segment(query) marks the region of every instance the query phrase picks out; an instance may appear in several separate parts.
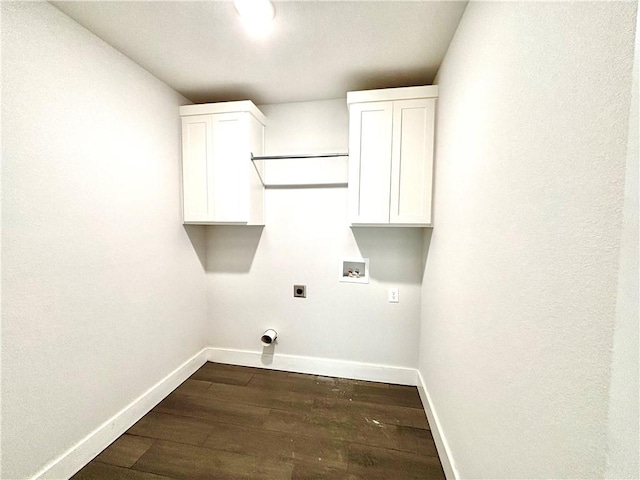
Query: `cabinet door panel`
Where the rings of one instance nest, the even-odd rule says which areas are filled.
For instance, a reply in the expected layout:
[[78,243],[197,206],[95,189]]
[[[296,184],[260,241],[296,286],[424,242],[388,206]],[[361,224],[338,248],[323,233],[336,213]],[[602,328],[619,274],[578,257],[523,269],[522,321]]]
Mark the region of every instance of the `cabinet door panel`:
[[349,184],[350,215],[352,224],[384,224],[389,222],[389,198],[390,190],[392,115],[393,108],[391,102],[376,102],[367,104],[356,104],[351,106],[350,115],[350,150]]
[[216,114],[213,119],[213,154],[211,158],[211,168],[209,172],[210,192],[210,209],[213,213],[214,222],[239,223],[248,223],[249,204],[248,189],[249,146],[247,114],[232,114]]
[[433,146],[435,99],[419,99],[394,102],[393,121],[394,139],[391,174],[390,223],[403,224],[431,224]]
[[182,119],[183,157],[183,217],[185,222],[206,221],[210,216],[207,180],[208,170],[208,158],[211,153],[211,140],[210,136],[212,120],[211,114],[200,116],[190,116]]

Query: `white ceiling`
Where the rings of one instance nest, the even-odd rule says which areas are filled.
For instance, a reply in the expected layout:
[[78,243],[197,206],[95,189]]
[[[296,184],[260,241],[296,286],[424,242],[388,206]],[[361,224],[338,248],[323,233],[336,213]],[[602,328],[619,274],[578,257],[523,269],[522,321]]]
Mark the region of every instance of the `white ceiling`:
[[242,27],[232,1],[162,1],[86,2],[52,1],[55,6],[195,103],[251,99],[257,104],[318,100],[346,97],[346,91],[431,84],[466,6],[466,1],[407,1],[275,1],[276,15],[271,35],[261,39],[249,37]]

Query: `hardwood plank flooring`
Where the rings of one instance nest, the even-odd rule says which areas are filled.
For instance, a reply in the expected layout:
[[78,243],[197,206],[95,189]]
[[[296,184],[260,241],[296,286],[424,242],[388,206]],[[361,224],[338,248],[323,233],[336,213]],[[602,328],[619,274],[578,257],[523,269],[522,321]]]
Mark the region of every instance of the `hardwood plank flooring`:
[[146,438],[134,435],[124,434],[111,444],[111,446],[100,454],[96,459],[102,462],[117,466],[129,468],[150,448],[153,442],[152,438]]
[[410,387],[211,363],[207,363],[72,478],[76,480],[111,479],[136,480],[197,479],[341,479],[352,480],[375,479],[445,479],[416,387]]

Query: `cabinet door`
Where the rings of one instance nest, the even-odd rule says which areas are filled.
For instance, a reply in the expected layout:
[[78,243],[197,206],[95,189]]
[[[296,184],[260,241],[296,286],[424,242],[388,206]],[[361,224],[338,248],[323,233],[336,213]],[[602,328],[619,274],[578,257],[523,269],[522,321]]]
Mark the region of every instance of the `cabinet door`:
[[350,219],[352,224],[387,224],[389,220],[389,209],[392,133],[392,122],[393,102],[373,102],[371,103],[353,104],[350,109],[349,170],[349,199]]
[[210,158],[209,182],[210,202],[210,208],[213,213],[212,221],[218,223],[247,223],[249,219],[249,193],[248,178],[250,162],[248,113],[229,113],[227,114],[217,114],[213,115],[212,132],[212,154]]
[[183,218],[185,222],[193,222],[206,221],[211,218],[210,203],[208,187],[208,160],[212,153],[212,140],[211,135],[213,119],[212,115],[196,115],[182,118],[183,180]]
[[414,224],[427,225],[431,224],[432,178],[433,170],[433,148],[435,99],[417,99],[411,100],[394,101],[393,109],[393,147],[391,171],[390,224]]

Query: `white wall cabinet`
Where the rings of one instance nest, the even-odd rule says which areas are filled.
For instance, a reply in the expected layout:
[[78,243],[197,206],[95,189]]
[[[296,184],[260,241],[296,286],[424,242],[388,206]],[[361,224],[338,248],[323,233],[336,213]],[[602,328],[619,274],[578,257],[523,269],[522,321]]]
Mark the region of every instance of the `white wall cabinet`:
[[407,226],[431,226],[434,121],[436,100],[438,93],[438,86],[424,86],[351,92],[346,95],[350,114],[349,137],[349,211],[350,221],[353,226],[379,226],[384,225]]
[[264,187],[251,159],[251,154],[262,155],[264,146],[264,135],[265,117],[250,100],[240,102],[180,106],[182,125],[183,218],[185,224],[231,224],[264,225]]

